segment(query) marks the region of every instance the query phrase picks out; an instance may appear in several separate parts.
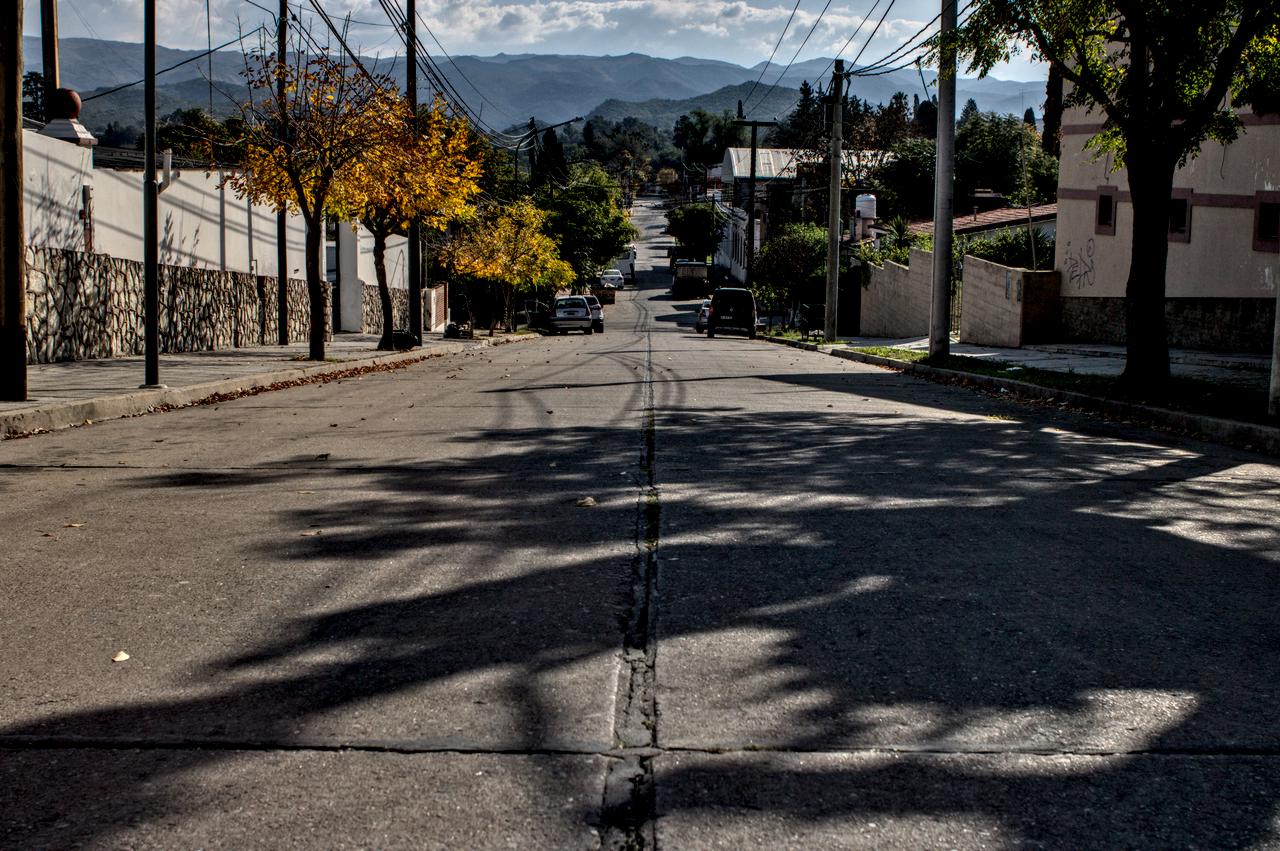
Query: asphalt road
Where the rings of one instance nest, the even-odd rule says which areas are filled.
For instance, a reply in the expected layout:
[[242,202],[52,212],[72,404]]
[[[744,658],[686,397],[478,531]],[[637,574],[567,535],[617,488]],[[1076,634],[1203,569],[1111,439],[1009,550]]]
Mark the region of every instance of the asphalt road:
[[694,306],[666,297],[658,213],[641,204],[640,284],[607,309],[604,335],[541,338],[371,376],[0,443],[0,576],[0,846],[28,848],[536,847],[797,848],[1280,848],[1279,467],[1261,456],[1105,424],[758,341],[693,334]]

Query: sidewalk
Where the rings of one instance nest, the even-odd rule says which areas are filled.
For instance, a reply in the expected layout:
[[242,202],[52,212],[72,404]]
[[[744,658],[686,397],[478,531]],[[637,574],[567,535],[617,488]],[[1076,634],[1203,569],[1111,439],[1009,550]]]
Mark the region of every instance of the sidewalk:
[[278,383],[316,377],[362,367],[392,364],[483,347],[512,338],[510,334],[469,340],[445,340],[438,334],[427,335],[421,347],[405,352],[378,352],[377,334],[337,334],[326,346],[326,362],[307,361],[307,343],[160,355],[160,388],[139,388],[144,379],[144,362],[141,356],[99,360],[28,365],[28,400],[21,402],[0,402],[0,439],[38,430],[53,430],[96,420],[135,415],[160,407],[184,406],[216,394],[231,393]]
[[[1021,348],[1005,348],[953,342],[950,347],[951,354],[987,359],[1052,371],[1085,374],[1119,376],[1125,367],[1125,347],[1094,344],[1062,344],[1032,345]],[[1271,356],[1239,353],[1216,353],[1172,348],[1169,353],[1173,375],[1263,391],[1269,387]],[[924,351],[928,349],[928,337],[904,339],[864,338],[841,338],[841,342],[853,347],[898,347]]]
[[[888,347],[926,351],[928,338],[893,339],[879,338],[843,338],[835,345],[765,337],[769,341],[852,360],[887,367],[943,381],[955,381],[1027,399],[1058,404],[1097,413],[1109,418],[1145,423],[1177,432],[1272,454],[1280,454],[1280,428],[1264,423],[1151,406],[1143,403],[1107,398],[1018,380],[1016,369],[1021,367],[1081,375],[1120,376],[1124,367],[1124,348],[1115,346],[1062,344],[1031,346],[1019,349],[951,343],[950,354],[1016,365],[997,377],[937,367],[924,363],[894,360],[855,350],[859,348]],[[1221,386],[1266,393],[1270,382],[1271,357],[1251,354],[1217,353],[1175,349],[1170,351],[1171,373],[1176,377],[1193,378]]]

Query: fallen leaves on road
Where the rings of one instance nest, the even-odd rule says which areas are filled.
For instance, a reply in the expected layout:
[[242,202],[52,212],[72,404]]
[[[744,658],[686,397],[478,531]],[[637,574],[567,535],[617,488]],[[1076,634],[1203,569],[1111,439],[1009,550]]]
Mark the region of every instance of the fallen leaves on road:
[[80,528],[84,526],[84,523],[74,522],[64,523],[64,528]]
[[597,506],[597,501],[592,497],[588,496],[577,500],[576,505],[578,507],[593,507]]
[[127,652],[120,650],[112,657],[112,661],[117,663],[126,661],[131,658]]
[[321,530],[316,530],[310,530],[300,533],[302,537],[303,536],[317,536],[321,535]]

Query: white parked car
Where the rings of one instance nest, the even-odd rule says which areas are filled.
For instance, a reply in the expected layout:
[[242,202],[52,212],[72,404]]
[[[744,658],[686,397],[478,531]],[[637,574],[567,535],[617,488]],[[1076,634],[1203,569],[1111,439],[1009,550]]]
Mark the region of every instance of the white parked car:
[[554,333],[564,334],[571,330],[579,330],[587,334],[593,334],[593,320],[591,307],[585,297],[578,295],[558,297],[552,306],[549,322],[549,326]]
[[621,289],[624,284],[624,278],[620,270],[616,269],[609,269],[600,275],[601,284],[604,288],[613,289]]
[[599,333],[603,333],[604,329],[603,318],[603,308],[601,303],[595,295],[585,295],[584,297],[590,306],[592,318],[592,327],[595,332]]

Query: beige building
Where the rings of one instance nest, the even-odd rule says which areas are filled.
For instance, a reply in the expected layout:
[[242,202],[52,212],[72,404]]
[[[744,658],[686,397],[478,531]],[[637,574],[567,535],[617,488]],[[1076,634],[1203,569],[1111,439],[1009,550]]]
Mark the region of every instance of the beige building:
[[[1266,353],[1271,348],[1280,275],[1280,117],[1240,113],[1244,128],[1236,142],[1226,146],[1207,141],[1199,155],[1174,176],[1174,208],[1170,217],[1166,315],[1171,346]],[[1056,267],[1061,273],[1061,323],[1066,339],[1122,343],[1124,338],[1124,298],[1132,239],[1132,211],[1125,170],[1111,171],[1111,157],[1096,158],[1083,145],[1101,126],[1096,116],[1077,109],[1064,116],[1058,199]]]

